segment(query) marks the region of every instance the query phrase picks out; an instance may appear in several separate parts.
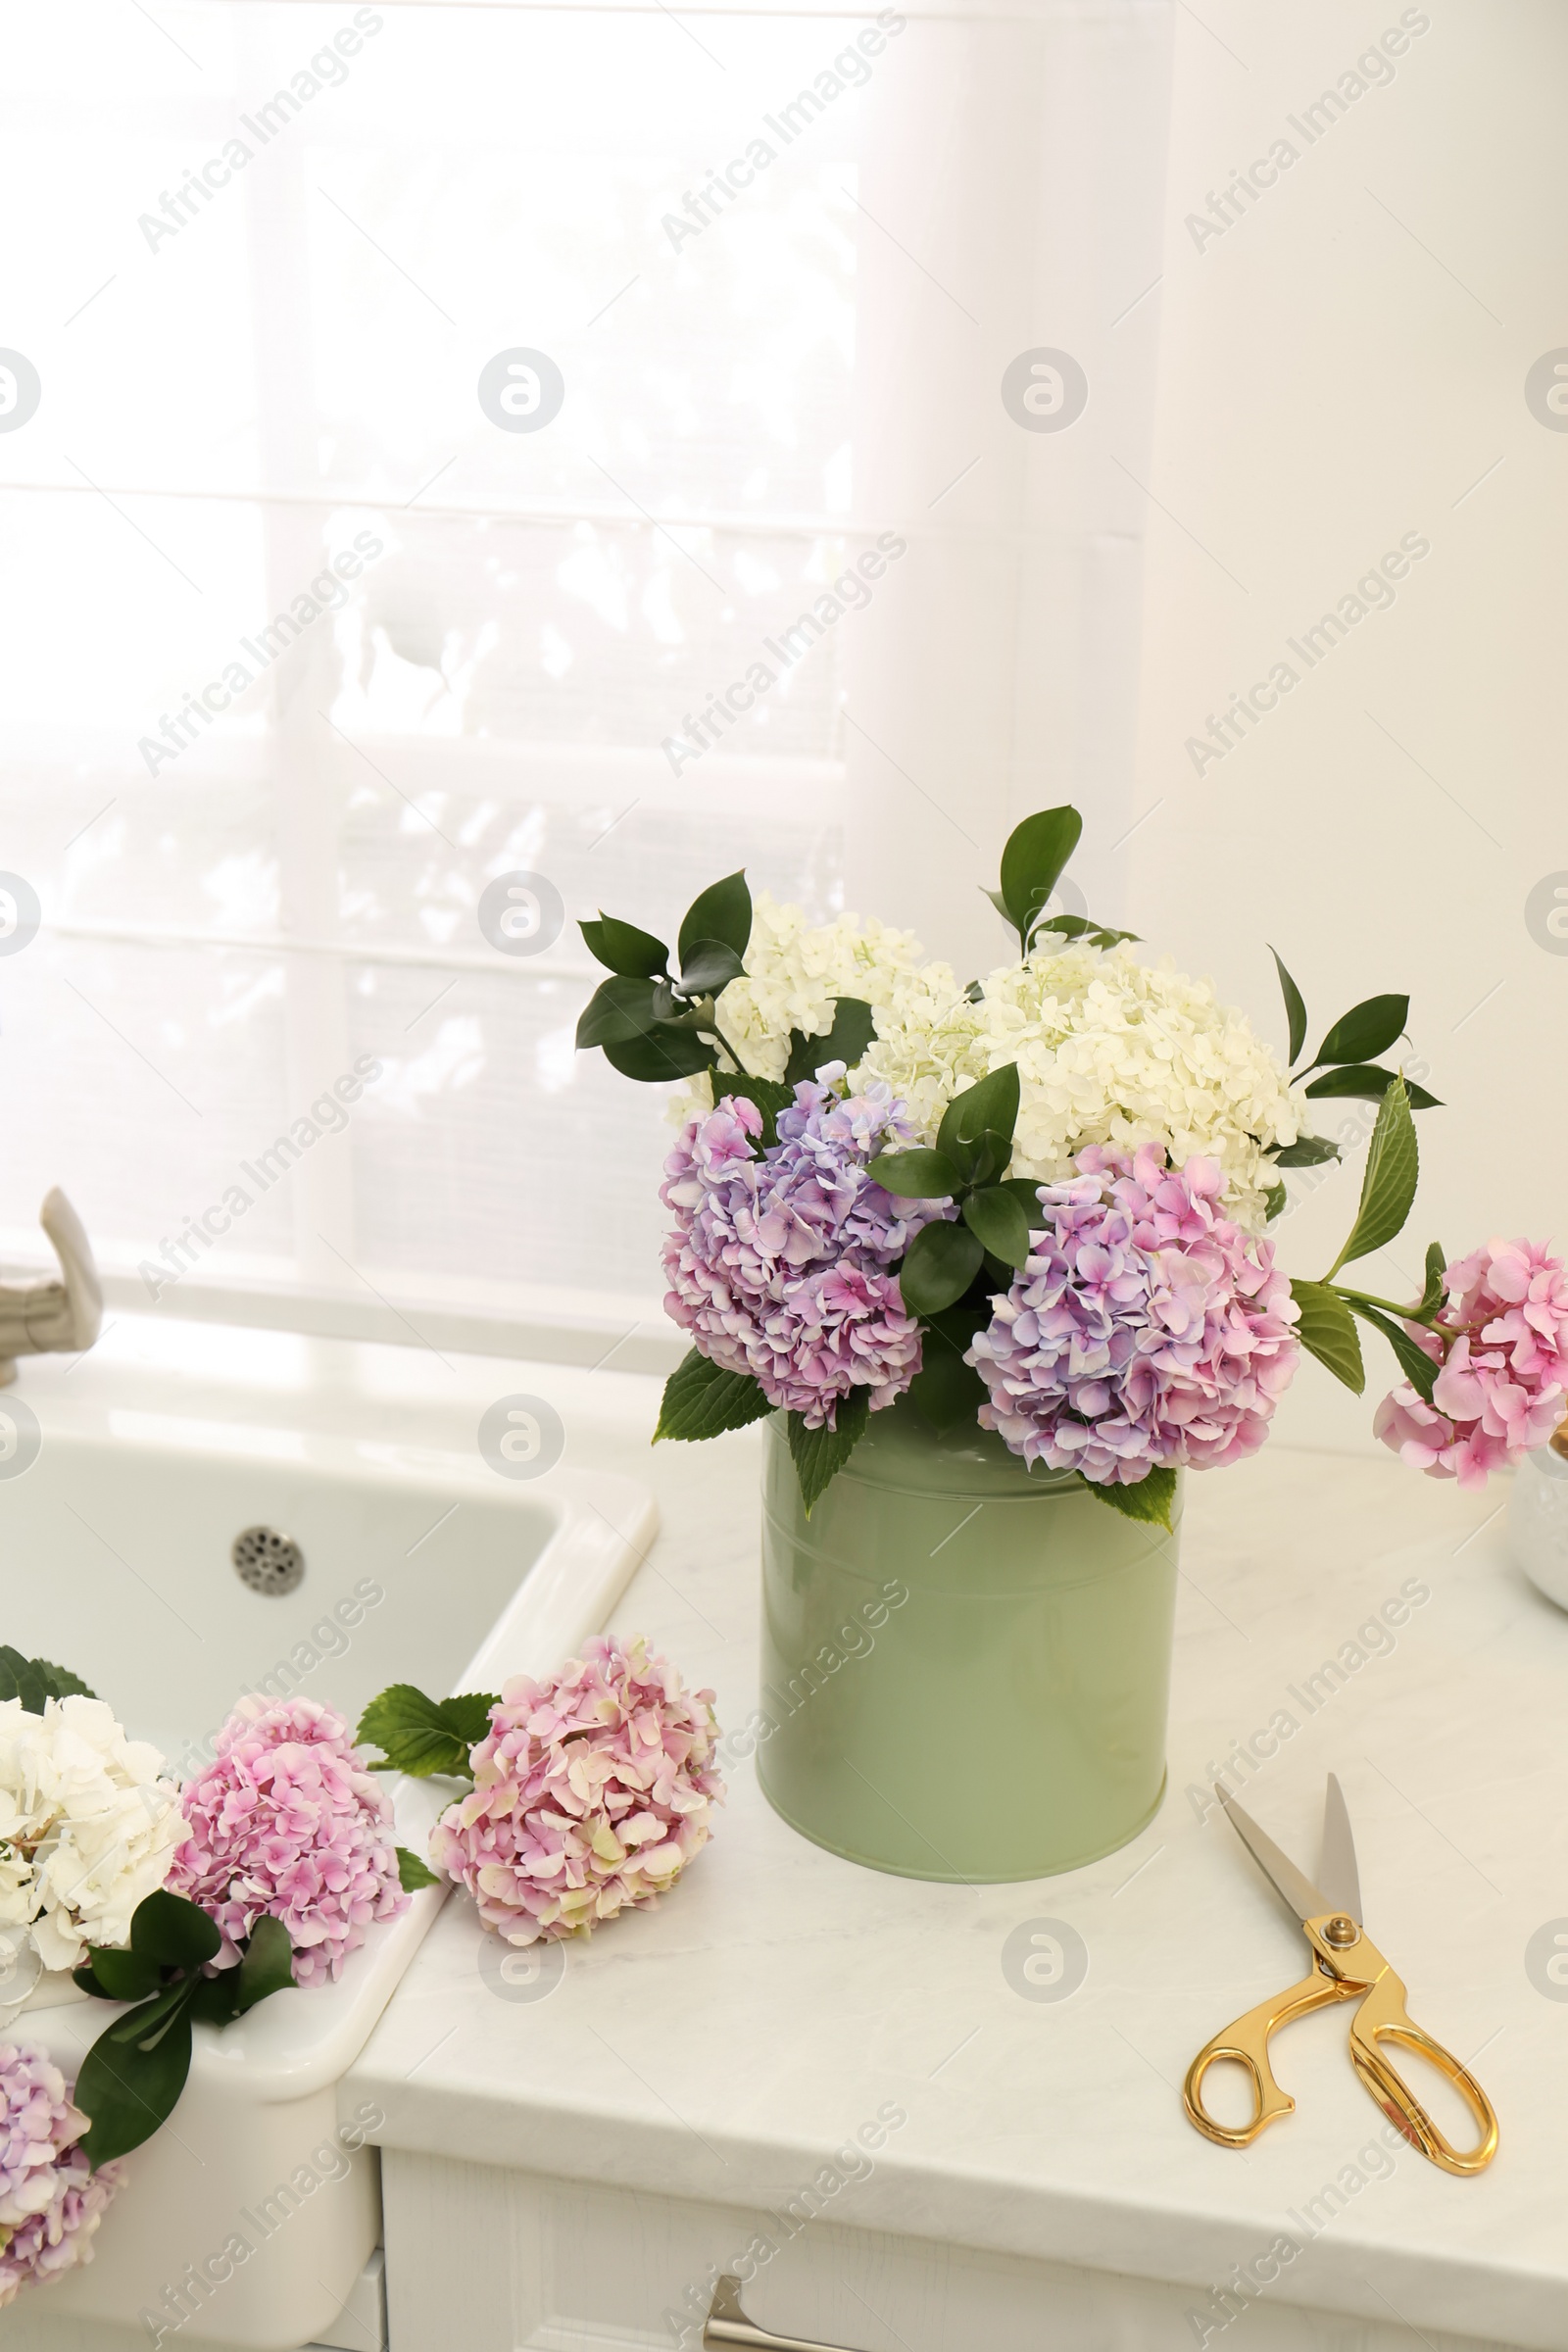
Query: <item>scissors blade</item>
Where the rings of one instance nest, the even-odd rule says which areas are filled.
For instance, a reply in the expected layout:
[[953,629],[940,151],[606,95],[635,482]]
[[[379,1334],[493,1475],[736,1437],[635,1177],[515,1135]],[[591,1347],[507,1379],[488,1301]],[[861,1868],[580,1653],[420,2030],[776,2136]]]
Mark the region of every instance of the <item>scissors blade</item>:
[[1336,1774],[1327,1775],[1320,1880],[1333,1904],[1360,1925],[1362,1914],[1354,1841],[1344,1794]]
[[1215,1784],[1215,1791],[1231,1821],[1257,1863],[1301,1923],[1334,1910],[1336,1906],[1299,1871],[1235,1800]]

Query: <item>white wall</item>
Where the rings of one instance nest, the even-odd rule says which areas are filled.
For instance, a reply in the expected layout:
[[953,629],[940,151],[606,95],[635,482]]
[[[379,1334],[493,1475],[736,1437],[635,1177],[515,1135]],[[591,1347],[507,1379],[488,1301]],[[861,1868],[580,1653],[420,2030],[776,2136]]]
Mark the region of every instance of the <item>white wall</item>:
[[[1456,1254],[1495,1230],[1568,1240],[1568,1115],[1562,1070],[1568,965],[1526,928],[1527,895],[1568,862],[1560,678],[1568,595],[1563,564],[1568,433],[1547,429],[1526,408],[1525,374],[1541,355],[1568,343],[1568,215],[1561,198],[1568,12],[1553,0],[1439,0],[1402,14],[1430,25],[1313,146],[1288,124],[1402,16],[1389,0],[1319,0],[1309,11],[1261,0],[1203,0],[1199,16],[1179,9],[1155,464],[1146,561],[1146,630],[1136,804],[1127,920],[1285,1035],[1265,938],[1280,947],[1320,1025],[1365,994],[1409,988],[1412,1041],[1448,1106],[1420,1119],[1426,1170],[1408,1239],[1370,1266],[1389,1296],[1408,1296],[1429,1237]],[[1314,670],[1285,647],[1412,530],[1431,542],[1388,609],[1369,612]],[[1277,1230],[1292,1272],[1322,1272],[1353,1209],[1359,1154]],[[1197,771],[1186,741],[1283,657],[1300,681],[1240,745]],[[1200,247],[1186,218],[1284,133],[1300,153],[1249,212]],[[1369,1420],[1309,1364],[1282,1419],[1282,1434],[1356,1436]],[[1369,1347],[1370,1398],[1388,1386]]]

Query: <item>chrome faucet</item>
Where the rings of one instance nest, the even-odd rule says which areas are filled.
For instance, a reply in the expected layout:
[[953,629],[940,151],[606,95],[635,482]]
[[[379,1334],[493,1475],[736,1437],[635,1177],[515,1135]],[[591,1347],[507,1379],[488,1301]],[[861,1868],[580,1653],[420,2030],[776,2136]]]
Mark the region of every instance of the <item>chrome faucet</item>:
[[0,1287],[0,1389],[16,1380],[16,1358],[26,1353],[85,1351],[96,1341],[102,1324],[103,1298],[91,1247],[78,1217],[62,1191],[53,1187],[44,1200],[39,1220],[60,1260],[63,1279]]

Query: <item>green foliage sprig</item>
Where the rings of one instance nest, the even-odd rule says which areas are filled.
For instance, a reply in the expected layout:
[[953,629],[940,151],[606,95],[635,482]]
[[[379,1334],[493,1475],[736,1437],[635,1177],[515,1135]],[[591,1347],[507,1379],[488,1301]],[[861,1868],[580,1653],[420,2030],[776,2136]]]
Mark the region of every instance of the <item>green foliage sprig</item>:
[[200,1906],[164,1888],[145,1896],[132,1916],[129,1949],[91,1948],[89,1960],[74,1972],[74,1983],[92,1997],[135,2005],[100,2034],[80,2066],[74,2101],[92,2121],[81,2144],[94,2169],[141,2145],[168,2119],[183,2090],[191,2062],[193,2022],[224,2027],[293,1981],[291,1947],[283,1923],[269,1916],[256,1921],[238,1966],[208,1978],[203,1969],[222,1947],[219,1927]]
[[586,945],[612,977],[601,983],[577,1023],[577,1050],[599,1049],[620,1074],[645,1083],[669,1082],[709,1071],[723,1077],[722,1092],[750,1100],[762,1115],[764,1147],[775,1139],[776,1114],[793,1102],[795,1086],[829,1061],[859,1062],[875,1031],[871,1006],[857,998],[840,998],[829,1032],[813,1036],[792,1030],[783,1080],[752,1077],[722,1031],[718,1008],[724,990],[743,974],[753,921],[753,901],[742,869],[708,888],[693,902],[680,925],[674,956],[678,977],[670,972],[671,951],[662,941],[636,926],[604,914],[579,926]]
[[42,1716],[45,1701],[77,1694],[91,1699],[97,1695],[74,1673],[42,1658],[27,1659],[11,1645],[0,1645],[0,1702],[19,1698],[25,1713]]
[[[1384,1091],[1369,1149],[1356,1219],[1333,1265],[1319,1281],[1293,1279],[1291,1291],[1299,1310],[1298,1335],[1302,1345],[1355,1395],[1363,1394],[1366,1382],[1356,1317],[1380,1332],[1392,1348],[1402,1373],[1428,1403],[1450,1342],[1438,1322],[1445,1300],[1445,1250],[1435,1242],[1426,1250],[1422,1297],[1411,1303],[1395,1302],[1337,1280],[1341,1268],[1385,1247],[1403,1231],[1419,1181],[1419,1154],[1407,1082],[1394,1072]],[[1404,1327],[1412,1324],[1436,1335],[1443,1354],[1435,1361]]]
[[439,1775],[471,1780],[469,1749],[490,1730],[490,1711],[499,1701],[498,1694],[459,1693],[437,1702],[410,1684],[393,1684],[367,1705],[356,1731],[357,1745],[374,1743],[385,1752],[368,1760],[368,1769],[397,1771],[417,1779]]
[[1064,914],[1047,918],[1046,907],[1082,836],[1082,815],[1069,804],[1033,814],[1015,827],[1004,849],[999,889],[983,893],[1017,931],[1021,950],[1026,956],[1043,932],[1054,932],[1068,939],[1087,938],[1093,946],[1104,948],[1139,939],[1137,933],[1109,928],[1090,917]]
[[[1385,994],[1363,1001],[1332,1024],[1313,1059],[1298,1068],[1308,1030],[1308,1016],[1302,994],[1276,951],[1272,949],[1288,1021],[1291,1082],[1308,1079],[1304,1092],[1309,1100],[1353,1099],[1382,1101],[1400,1073],[1380,1064],[1375,1057],[1387,1052],[1405,1032],[1409,1006],[1408,995]],[[1304,1135],[1289,1145],[1275,1148],[1268,1153],[1277,1167],[1289,1169],[1322,1164],[1340,1158],[1339,1147],[1327,1139]],[[1441,1107],[1440,1100],[1409,1079],[1402,1080],[1410,1109]],[[1271,1197],[1271,1216],[1283,1205],[1283,1187]]]

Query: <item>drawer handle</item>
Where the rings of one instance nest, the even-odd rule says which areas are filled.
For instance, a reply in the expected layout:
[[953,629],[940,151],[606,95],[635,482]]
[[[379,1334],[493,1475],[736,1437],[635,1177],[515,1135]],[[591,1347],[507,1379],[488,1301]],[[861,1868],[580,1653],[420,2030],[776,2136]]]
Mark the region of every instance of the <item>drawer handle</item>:
[[702,2340],[704,2352],[711,2352],[714,2347],[735,2346],[753,2348],[753,2352],[848,2352],[846,2347],[825,2346],[812,2340],[775,2335],[750,2322],[740,2304],[740,2281],[733,2276],[723,2276],[717,2281]]

